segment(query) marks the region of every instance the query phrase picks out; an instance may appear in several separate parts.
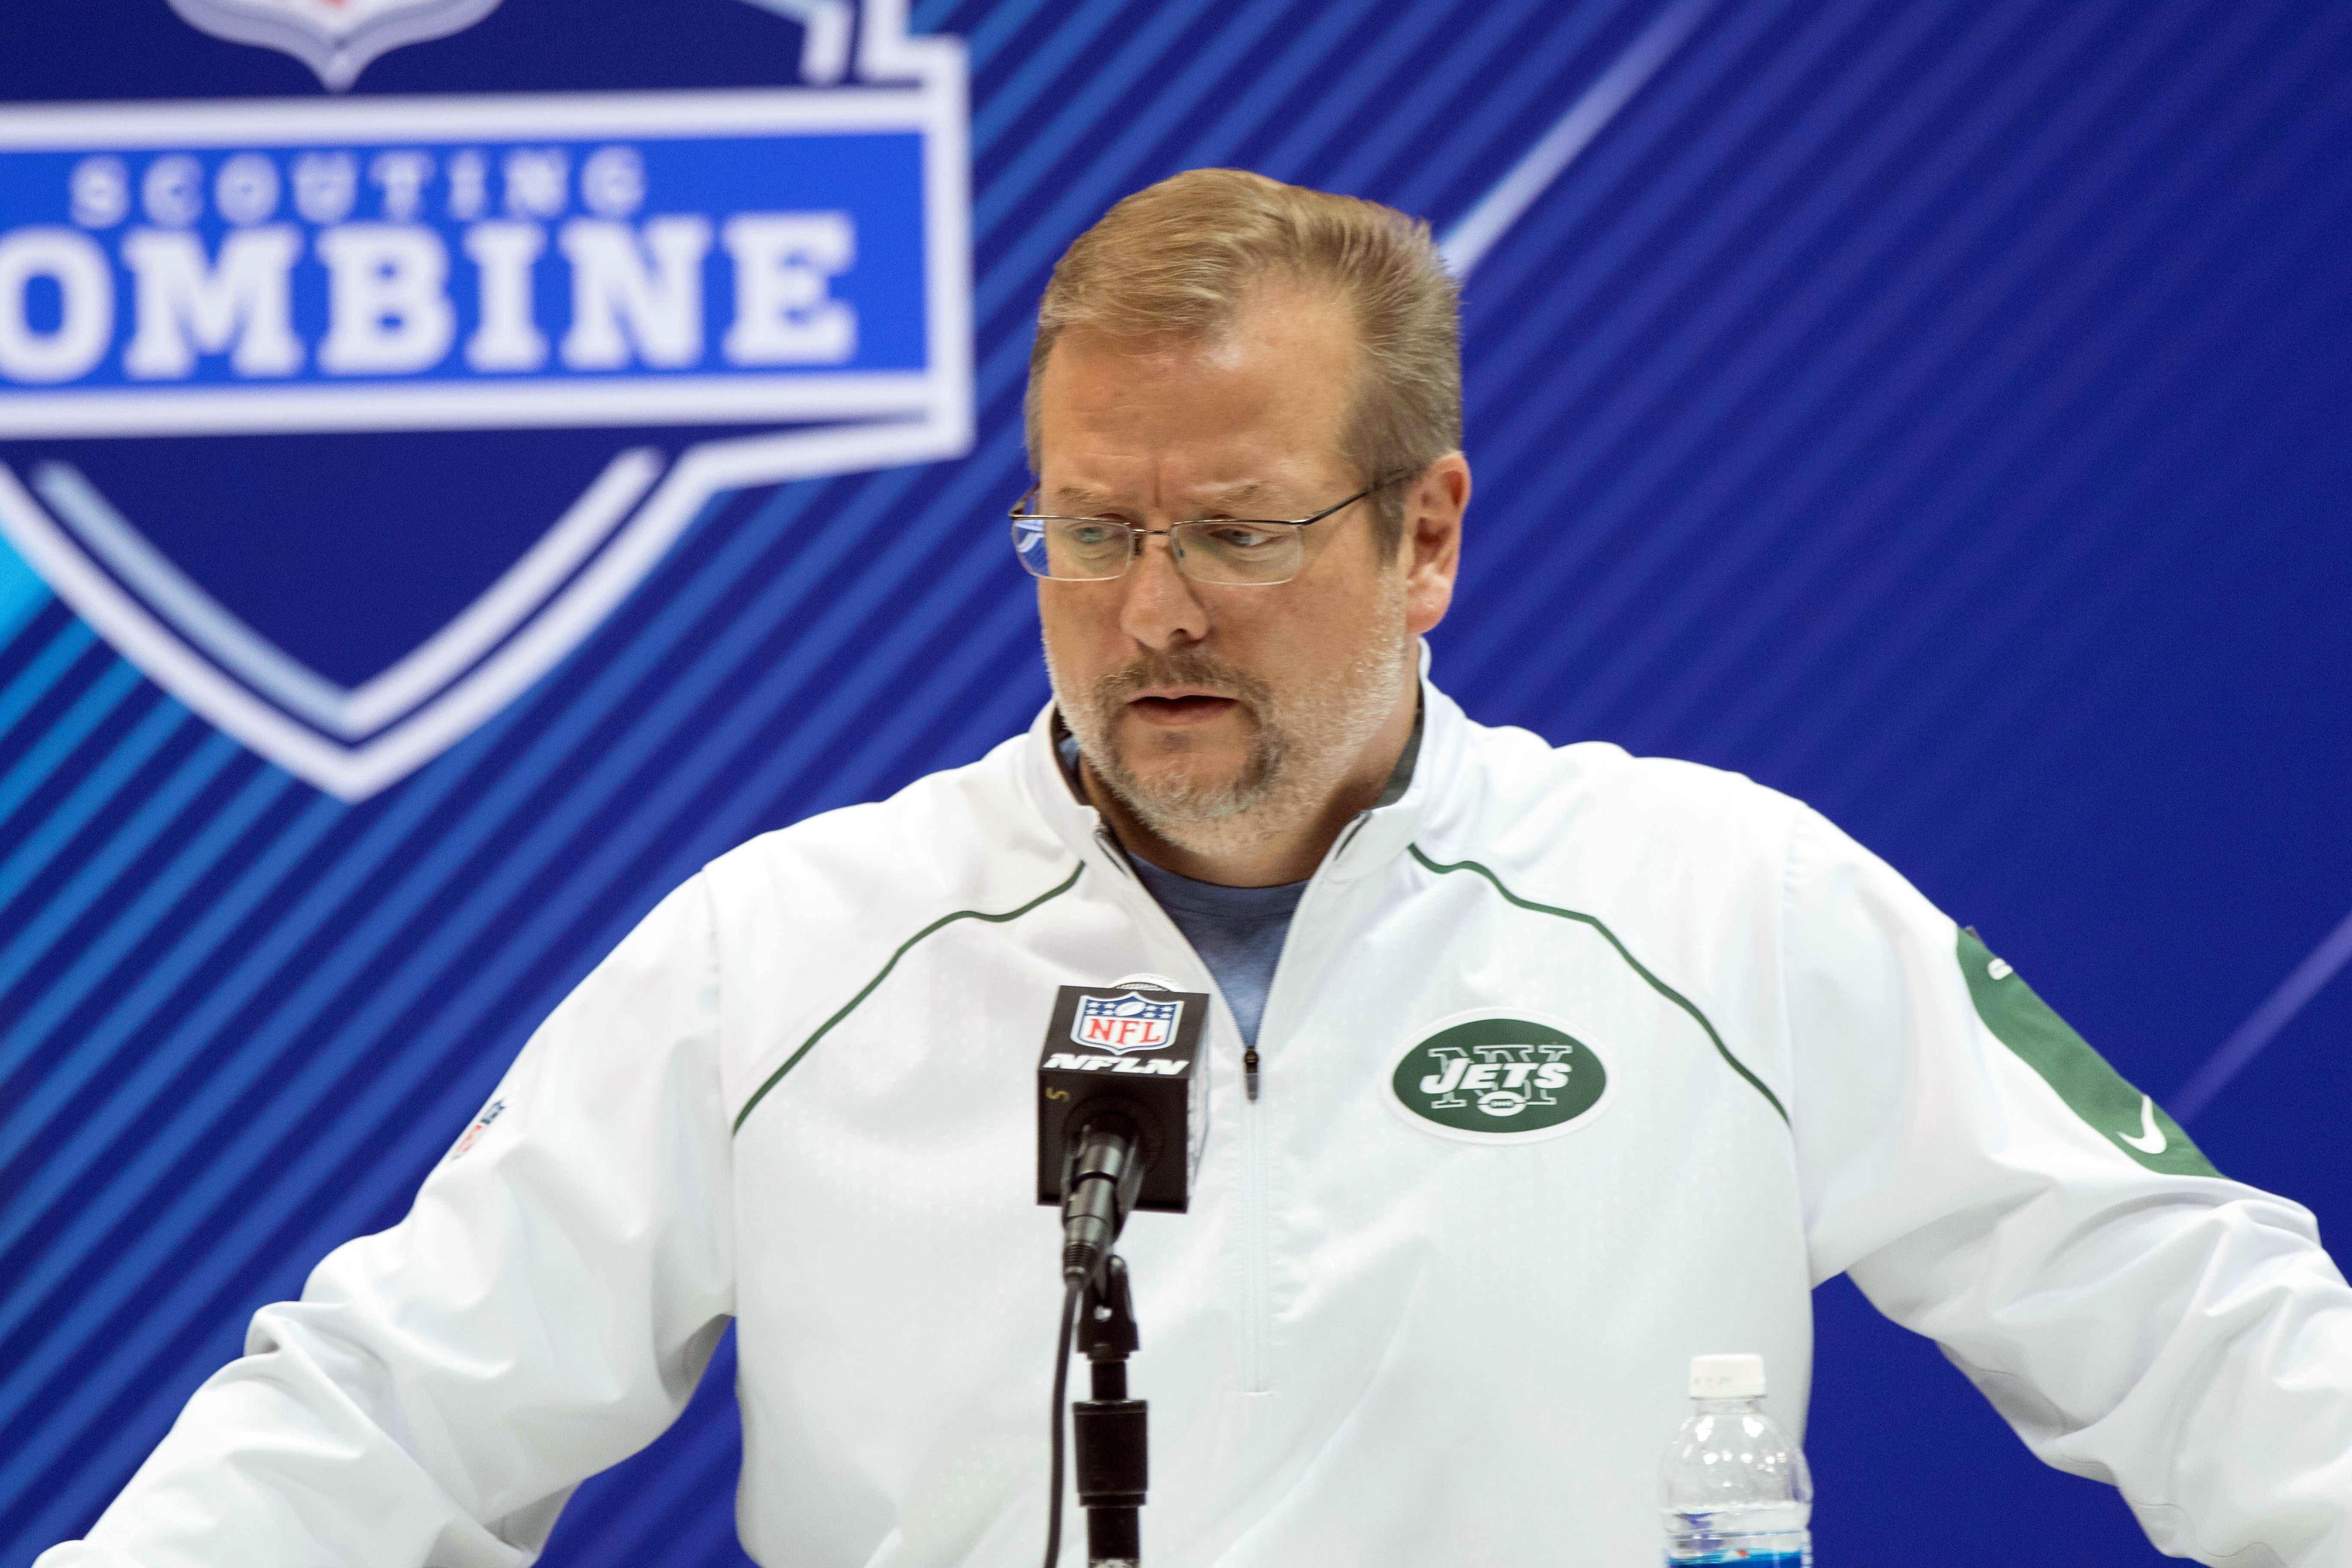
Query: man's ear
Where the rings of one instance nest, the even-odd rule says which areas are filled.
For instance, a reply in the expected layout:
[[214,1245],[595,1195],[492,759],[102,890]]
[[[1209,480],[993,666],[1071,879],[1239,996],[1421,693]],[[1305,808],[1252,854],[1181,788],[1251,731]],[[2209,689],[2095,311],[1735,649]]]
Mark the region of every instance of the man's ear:
[[1449,608],[1459,561],[1462,524],[1472,490],[1471,471],[1465,457],[1458,450],[1440,458],[1412,481],[1405,497],[1402,535],[1399,547],[1405,564],[1407,630],[1419,637],[1439,625]]

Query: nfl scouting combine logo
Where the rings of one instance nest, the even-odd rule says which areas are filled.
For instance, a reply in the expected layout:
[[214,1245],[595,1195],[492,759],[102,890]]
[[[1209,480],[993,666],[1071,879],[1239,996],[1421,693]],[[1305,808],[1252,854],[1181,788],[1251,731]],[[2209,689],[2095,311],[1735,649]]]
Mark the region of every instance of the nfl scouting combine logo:
[[1448,1137],[1473,1142],[1523,1142],[1555,1136],[1582,1125],[1604,1105],[1610,1087],[1609,1075],[1595,1051],[1557,1026],[1519,1016],[1478,1012],[1453,1016],[1416,1036],[1390,1075],[1391,1102],[1414,1124]]
[[1121,1054],[1165,1048],[1174,1041],[1184,1006],[1181,1001],[1152,999],[1132,991],[1113,997],[1081,996],[1067,1032],[1069,1038],[1081,1046]]
[[244,743],[331,793],[357,800],[399,779],[484,722],[595,629],[714,496],[750,486],[955,456],[970,447],[971,391],[965,74],[957,41],[906,35],[903,1],[644,0],[673,38],[721,21],[773,29],[775,86],[418,96],[340,94],[373,58],[401,45],[465,33],[499,0],[170,0],[194,28],[299,56],[334,97],[77,103],[0,108],[0,531],[67,603],[152,678]]

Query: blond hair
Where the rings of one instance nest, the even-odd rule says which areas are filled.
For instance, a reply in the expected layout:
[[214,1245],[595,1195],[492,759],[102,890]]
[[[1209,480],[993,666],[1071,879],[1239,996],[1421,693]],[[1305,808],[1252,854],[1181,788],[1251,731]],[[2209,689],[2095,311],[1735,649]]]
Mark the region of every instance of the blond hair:
[[[1421,471],[1462,443],[1457,289],[1423,222],[1376,203],[1287,184],[1244,171],[1213,168],[1181,173],[1121,199],[1062,254],[1041,300],[1024,410],[1027,447],[1033,468],[1041,461],[1037,387],[1060,333],[1078,325],[1123,340],[1213,336],[1231,323],[1253,285],[1274,279],[1327,290],[1351,309],[1364,358],[1341,432],[1342,454],[1368,484]],[[1374,497],[1382,548],[1392,552],[1402,534],[1402,500],[1393,487]]]

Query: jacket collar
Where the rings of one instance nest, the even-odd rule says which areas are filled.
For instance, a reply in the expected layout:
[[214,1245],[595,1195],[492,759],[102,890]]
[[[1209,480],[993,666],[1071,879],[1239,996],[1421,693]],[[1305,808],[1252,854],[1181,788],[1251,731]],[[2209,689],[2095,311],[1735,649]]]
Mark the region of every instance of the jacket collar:
[[[1349,882],[1384,868],[1403,854],[1434,805],[1452,795],[1467,741],[1468,721],[1462,710],[1430,680],[1431,650],[1423,640],[1420,652],[1421,737],[1410,776],[1401,792],[1361,815],[1343,831],[1318,875]],[[1051,700],[1040,711],[1020,752],[1020,768],[1024,789],[1055,832],[1074,853],[1087,858],[1113,851],[1110,831],[1063,767],[1055,748],[1064,727]]]

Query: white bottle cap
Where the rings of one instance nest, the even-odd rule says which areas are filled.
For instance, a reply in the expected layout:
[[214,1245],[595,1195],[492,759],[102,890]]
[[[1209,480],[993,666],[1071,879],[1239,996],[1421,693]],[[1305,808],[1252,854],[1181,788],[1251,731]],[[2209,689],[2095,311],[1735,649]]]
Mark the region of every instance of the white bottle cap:
[[1763,1357],[1752,1352],[1696,1355],[1690,1363],[1689,1392],[1693,1398],[1759,1398],[1767,1393]]

